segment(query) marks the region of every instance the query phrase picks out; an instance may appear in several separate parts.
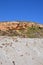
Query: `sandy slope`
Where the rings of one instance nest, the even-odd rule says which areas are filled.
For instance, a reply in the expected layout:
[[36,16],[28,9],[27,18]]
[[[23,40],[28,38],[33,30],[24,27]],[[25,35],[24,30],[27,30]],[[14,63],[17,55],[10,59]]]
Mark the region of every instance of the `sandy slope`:
[[12,37],[4,36],[0,36],[0,65],[43,65],[43,39],[35,38],[24,38]]

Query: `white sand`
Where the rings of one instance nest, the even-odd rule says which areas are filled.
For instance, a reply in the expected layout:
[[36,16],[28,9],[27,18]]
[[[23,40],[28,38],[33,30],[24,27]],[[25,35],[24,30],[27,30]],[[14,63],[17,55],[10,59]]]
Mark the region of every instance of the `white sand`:
[[37,38],[20,38],[12,37],[4,36],[0,36],[0,65],[43,65],[43,39]]

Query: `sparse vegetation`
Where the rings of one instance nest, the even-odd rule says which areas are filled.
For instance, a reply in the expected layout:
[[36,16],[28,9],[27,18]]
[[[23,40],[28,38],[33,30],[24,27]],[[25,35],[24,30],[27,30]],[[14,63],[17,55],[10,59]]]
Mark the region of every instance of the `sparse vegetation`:
[[[40,27],[40,26],[38,26],[36,23],[33,24],[32,22],[31,25],[28,25],[29,23],[23,23],[23,22],[20,22],[15,24],[14,22],[10,24],[10,23],[8,24],[6,23],[7,25],[5,26],[6,27],[6,30],[0,29],[0,36],[22,36],[22,37],[29,37],[29,38],[42,38],[43,37],[43,27],[42,26]],[[3,29],[3,25],[1,24]],[[16,25],[14,26],[14,25]],[[7,26],[8,25],[8,26]],[[28,26],[27,25],[28,25]],[[7,27],[6,26],[7,26]],[[29,27],[30,26],[30,27]]]
[[32,27],[34,26],[30,27],[27,27],[26,30],[22,29],[18,30],[19,31],[10,29],[5,31],[0,30],[0,37],[2,35],[3,36],[7,35],[8,36],[19,36],[32,38],[43,37],[43,28],[37,27]]
[[39,37],[43,37],[43,33],[42,35],[43,31],[43,29],[41,29],[38,27],[28,27],[27,30],[27,34],[26,32],[27,36],[28,37],[35,38]]

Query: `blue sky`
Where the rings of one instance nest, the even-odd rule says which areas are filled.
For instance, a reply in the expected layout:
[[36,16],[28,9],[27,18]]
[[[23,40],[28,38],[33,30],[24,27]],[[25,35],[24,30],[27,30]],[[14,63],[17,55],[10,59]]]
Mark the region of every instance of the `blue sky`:
[[43,0],[0,0],[0,21],[8,21],[19,20],[28,21],[32,21],[36,22],[41,23],[43,24]]

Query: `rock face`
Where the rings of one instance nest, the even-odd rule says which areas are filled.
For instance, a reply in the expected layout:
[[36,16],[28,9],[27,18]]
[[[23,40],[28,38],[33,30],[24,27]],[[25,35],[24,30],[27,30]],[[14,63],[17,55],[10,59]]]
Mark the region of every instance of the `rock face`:
[[37,38],[24,38],[12,37],[4,36],[0,36],[0,65],[43,65],[43,39]]
[[0,22],[0,34],[1,36],[5,35],[10,36],[17,36],[28,37],[32,37],[32,38],[36,37],[40,38],[38,37],[43,37],[43,25],[42,24],[38,24],[33,22],[17,22],[13,21],[15,22]]
[[41,27],[43,27],[43,25],[31,22],[0,22],[0,30],[8,30],[10,27],[10,29],[14,29],[17,30],[22,28],[25,29],[26,27],[30,27],[34,26],[38,27],[36,26]]

